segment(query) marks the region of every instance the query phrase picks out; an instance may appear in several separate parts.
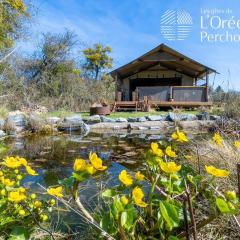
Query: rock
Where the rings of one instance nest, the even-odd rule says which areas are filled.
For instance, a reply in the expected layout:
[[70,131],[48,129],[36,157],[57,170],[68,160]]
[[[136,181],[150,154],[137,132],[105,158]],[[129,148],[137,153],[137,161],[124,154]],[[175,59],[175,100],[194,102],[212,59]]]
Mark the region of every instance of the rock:
[[148,138],[148,140],[158,140],[162,139],[162,136],[160,135],[150,135]]
[[125,118],[118,118],[117,117],[116,122],[122,123],[123,122],[127,122],[127,119]]
[[218,121],[221,120],[221,116],[215,115],[210,115],[210,120]]
[[65,123],[76,125],[80,123],[82,123],[82,119],[81,115],[73,115],[71,116],[65,117],[64,120]]
[[211,121],[209,120],[207,121],[197,120],[195,121],[182,121],[178,124],[181,130],[182,129],[188,131],[207,131],[216,127],[216,125],[215,121]]
[[28,119],[28,129],[33,132],[39,132],[43,129],[46,124],[45,120],[44,119],[39,117],[39,115],[35,114],[31,114]]
[[100,116],[101,122],[116,122],[115,119],[109,118],[110,117]]
[[90,127],[86,124],[83,122],[82,127],[81,129],[83,134],[86,136],[90,131]]
[[137,126],[138,130],[147,130],[149,128],[142,126],[138,126],[138,128]]
[[8,116],[6,120],[7,123],[10,124],[15,125],[13,126],[21,127],[23,128],[27,126],[27,122],[26,117],[24,113],[19,111],[15,111],[13,112],[9,112]]
[[46,122],[52,125],[55,125],[59,123],[61,119],[58,117],[48,117],[47,119],[46,117]]
[[210,120],[210,116],[208,112],[203,112],[197,115],[198,120]]
[[99,115],[93,115],[89,117],[87,121],[87,124],[91,124],[100,123],[101,121],[101,119]]
[[139,117],[137,120],[137,122],[146,122],[147,121],[145,117]]
[[129,122],[137,122],[139,120],[136,118],[130,117],[126,120]]
[[193,121],[198,120],[198,117],[196,115],[192,114],[179,114],[171,112],[170,112],[167,117],[166,119],[169,121],[175,122],[176,121]]
[[173,113],[175,112],[170,112],[166,118],[167,121],[172,121],[172,122],[176,121],[180,121],[180,117],[179,114]]
[[150,130],[159,130],[161,128],[158,126],[150,126]]
[[60,123],[58,127],[58,130],[63,131],[71,132],[72,131],[81,131],[84,135],[88,134],[88,133],[90,129],[88,125],[83,122],[81,115],[72,115],[74,116],[65,117],[63,121],[63,122]]
[[198,117],[196,115],[192,114],[181,114],[179,117],[181,121],[193,121],[198,120]]
[[151,116],[146,116],[146,119],[149,121],[164,121],[166,118],[166,116],[158,115],[149,115]]
[[6,137],[6,133],[2,130],[0,130],[0,138],[4,137],[5,135]]
[[5,120],[0,118],[0,129],[3,129],[5,122]]

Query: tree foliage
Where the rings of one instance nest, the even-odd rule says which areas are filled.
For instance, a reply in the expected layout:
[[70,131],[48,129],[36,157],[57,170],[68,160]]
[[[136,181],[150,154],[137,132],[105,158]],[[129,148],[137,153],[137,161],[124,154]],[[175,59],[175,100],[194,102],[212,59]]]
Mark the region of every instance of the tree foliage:
[[89,48],[87,48],[83,51],[86,61],[84,65],[84,67],[90,74],[92,76],[97,80],[101,72],[112,67],[112,63],[113,59],[108,55],[112,52],[112,49],[108,46],[102,46],[104,45],[97,43],[99,44],[94,44],[94,46]]
[[0,50],[1,50],[12,47],[14,43],[14,40],[18,39],[21,35],[21,32],[24,20],[29,17],[29,14],[26,7],[25,3],[21,0],[2,0],[0,3]]

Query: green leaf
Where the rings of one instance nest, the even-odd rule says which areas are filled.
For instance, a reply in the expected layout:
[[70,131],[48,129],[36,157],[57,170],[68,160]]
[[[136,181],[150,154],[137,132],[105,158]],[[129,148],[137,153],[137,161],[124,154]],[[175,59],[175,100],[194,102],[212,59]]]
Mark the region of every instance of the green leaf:
[[125,225],[127,221],[128,215],[126,211],[125,211],[121,213],[121,226],[124,226]]
[[109,212],[104,213],[102,217],[100,222],[100,226],[107,232],[110,234],[116,234],[117,230],[117,229],[114,223],[114,218],[111,212],[112,211],[107,211]]
[[26,240],[30,238],[30,234],[29,233],[25,228],[18,226],[16,226],[16,228],[15,226],[10,234],[10,238],[9,236],[8,240]]
[[169,235],[168,240],[178,240],[180,239],[175,236],[170,236]]
[[120,217],[121,222],[121,226],[128,230],[129,231],[132,227],[134,222],[137,217],[137,213],[136,210],[132,204],[129,204],[126,210],[121,213],[121,219]]
[[71,177],[65,178],[61,180],[58,181],[58,183],[66,188],[69,188],[73,186],[74,181],[74,177],[72,175]]
[[113,208],[113,213],[116,218],[118,216],[120,212],[124,211],[124,208],[119,198],[117,198],[119,197],[115,198],[112,206]]
[[226,201],[221,198],[216,198],[216,204],[218,208],[221,213],[228,213],[232,211],[230,210],[228,205]]
[[162,216],[167,224],[170,231],[172,230],[173,226],[172,222],[169,216],[166,208],[164,204],[162,203],[164,202],[160,202],[160,212]]
[[111,189],[105,189],[107,190],[103,191],[101,195],[103,196],[101,197],[105,197],[108,198],[112,197],[116,195],[116,191],[115,191]]
[[173,204],[171,204],[166,201],[162,201],[161,203],[160,201],[160,212],[162,216],[166,223],[169,230],[170,232],[174,227],[178,227],[180,221],[178,212],[177,211]]
[[74,172],[72,175],[77,181],[82,182],[86,180],[89,175],[90,174],[88,174],[85,172],[78,173]]
[[0,145],[0,154],[5,154],[9,149],[6,147]]
[[129,206],[128,204],[128,209],[126,210],[127,212],[127,220],[124,227],[128,230],[130,230],[132,228],[133,224],[137,217],[137,212],[133,205],[131,203]]

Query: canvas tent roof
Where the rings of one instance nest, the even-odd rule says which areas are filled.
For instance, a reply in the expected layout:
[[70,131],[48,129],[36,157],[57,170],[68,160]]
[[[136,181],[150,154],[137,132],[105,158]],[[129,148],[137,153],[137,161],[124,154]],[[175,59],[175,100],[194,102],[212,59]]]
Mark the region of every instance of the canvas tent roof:
[[109,73],[113,76],[117,75],[123,79],[124,78],[129,77],[135,74],[143,71],[158,65],[168,69],[173,70],[181,74],[184,74],[193,77],[203,78],[207,73],[214,73],[212,72],[218,73],[213,69],[208,67],[190,58],[171,48],[164,44],[160,44],[160,45],[143,55],[132,61],[127,64],[120,67]]

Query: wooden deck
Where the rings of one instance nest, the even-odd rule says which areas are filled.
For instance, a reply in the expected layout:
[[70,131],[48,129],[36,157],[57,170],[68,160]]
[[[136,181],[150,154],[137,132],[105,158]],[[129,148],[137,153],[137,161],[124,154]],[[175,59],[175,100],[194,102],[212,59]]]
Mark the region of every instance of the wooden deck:
[[113,111],[128,111],[126,110],[133,111],[146,111],[147,107],[155,108],[168,107],[175,107],[191,108],[204,106],[207,107],[211,107],[213,103],[209,101],[207,102],[189,102],[169,101],[150,101],[146,102],[142,101],[116,101],[113,106]]

